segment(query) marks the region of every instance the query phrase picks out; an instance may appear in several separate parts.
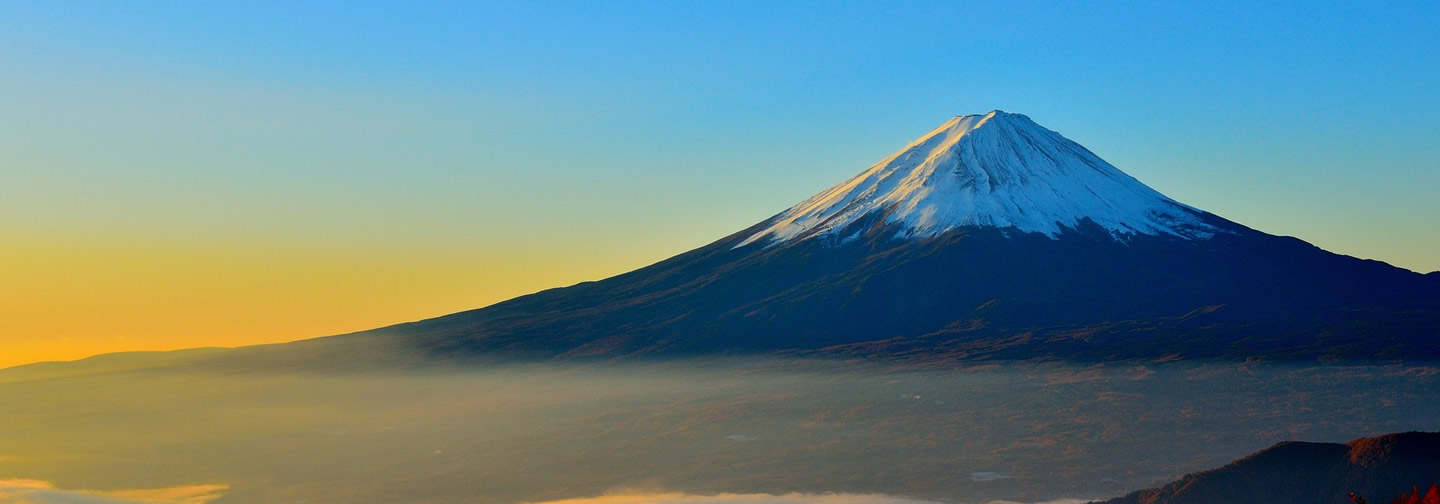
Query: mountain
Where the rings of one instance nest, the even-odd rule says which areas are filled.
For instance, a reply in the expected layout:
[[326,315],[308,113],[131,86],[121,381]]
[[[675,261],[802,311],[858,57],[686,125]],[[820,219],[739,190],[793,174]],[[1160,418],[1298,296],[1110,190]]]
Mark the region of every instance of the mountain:
[[1174,201],[1129,176],[1081,146],[1021,115],[997,112],[956,117],[859,174],[771,218],[708,245],[623,275],[525,296],[468,312],[305,343],[308,348],[399,346],[431,357],[565,359],[774,352],[944,360],[1050,358],[1080,360],[1260,357],[1309,360],[1440,359],[1440,278],[1322,250],[1298,239],[1269,235]]
[[1334,443],[1283,442],[1217,469],[1191,474],[1162,487],[1143,490],[1103,502],[1109,504],[1207,504],[1218,503],[1241,504],[1283,504],[1344,503],[1351,492],[1375,504],[1383,504],[1405,492],[1423,491],[1430,485],[1440,480],[1440,432],[1408,432],[1354,440],[1344,444]]
[[1168,235],[1186,238],[1207,238],[1218,230],[1203,220],[1199,211],[1173,201],[1113,167],[1079,145],[1021,115],[997,112],[956,117],[855,177],[829,189],[771,219],[768,226],[742,241],[739,247],[761,241],[772,245],[817,236],[844,241],[853,235],[839,233],[876,214],[897,229],[897,237],[934,237],[965,227],[1005,228],[1025,233],[1039,233],[1052,238],[1089,220],[1117,237],[1134,234]]

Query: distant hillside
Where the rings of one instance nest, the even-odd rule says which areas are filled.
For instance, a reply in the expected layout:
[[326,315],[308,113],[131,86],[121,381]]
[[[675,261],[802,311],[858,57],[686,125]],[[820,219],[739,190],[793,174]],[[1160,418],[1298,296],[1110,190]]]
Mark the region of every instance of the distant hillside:
[[1191,474],[1162,487],[1143,490],[1103,502],[1109,504],[1303,504],[1345,503],[1350,492],[1363,497],[1371,504],[1385,504],[1404,493],[1426,488],[1440,479],[1440,432],[1408,432],[1354,440],[1346,443],[1283,442],[1217,469]]

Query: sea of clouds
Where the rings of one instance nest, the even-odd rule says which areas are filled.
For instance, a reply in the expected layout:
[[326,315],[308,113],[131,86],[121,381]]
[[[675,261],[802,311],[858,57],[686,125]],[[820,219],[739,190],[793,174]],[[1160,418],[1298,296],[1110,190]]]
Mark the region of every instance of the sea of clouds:
[[0,479],[0,503],[9,504],[205,504],[219,498],[229,486],[221,484],[205,484],[149,489],[133,489],[102,491],[62,489],[47,481],[28,479]]
[[[619,493],[600,496],[528,503],[526,504],[942,504],[941,502],[875,494],[818,493],[790,493],[777,495],[760,493],[744,494],[725,493],[712,495],[699,495],[683,493]],[[1084,504],[1088,500],[1078,499],[1063,499],[1032,504]],[[991,501],[985,504],[1024,504],[1018,502],[1006,501]]]

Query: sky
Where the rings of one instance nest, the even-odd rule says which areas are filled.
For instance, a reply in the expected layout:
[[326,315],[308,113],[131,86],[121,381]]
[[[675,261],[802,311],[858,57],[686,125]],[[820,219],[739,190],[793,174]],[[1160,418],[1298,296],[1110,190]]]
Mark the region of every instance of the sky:
[[278,342],[360,330],[474,308],[537,290],[607,277],[683,252],[758,222],[869,166],[954,115],[1000,110],[1027,114],[1170,197],[1269,233],[1300,237],[1324,248],[1428,273],[1440,265],[1440,29],[1440,3],[1204,2],[1143,5],[1121,2],[262,2],[14,2],[0,2],[0,366],[113,352]]

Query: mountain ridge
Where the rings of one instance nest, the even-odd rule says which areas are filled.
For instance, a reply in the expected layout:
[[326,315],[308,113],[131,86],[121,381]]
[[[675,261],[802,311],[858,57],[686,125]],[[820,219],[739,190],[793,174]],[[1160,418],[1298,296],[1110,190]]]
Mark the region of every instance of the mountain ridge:
[[[337,349],[382,346],[411,350],[435,359],[612,359],[725,354],[788,353],[855,358],[894,358],[951,361],[987,359],[1104,361],[1122,359],[1440,360],[1440,275],[1423,275],[1379,262],[1330,253],[1296,238],[1270,235],[1170,200],[1101,160],[1077,164],[1040,155],[1016,162],[1008,153],[1019,147],[997,147],[1001,154],[964,156],[952,148],[987,126],[961,123],[987,117],[1051,138],[1046,145],[1074,145],[1069,154],[1094,156],[1091,152],[1018,114],[959,116],[847,181],[779,214],[696,249],[607,279],[537,292],[474,310],[304,343],[305,348],[329,345]],[[1052,230],[986,223],[924,228],[895,217],[898,208],[926,213],[926,182],[953,181],[965,171],[1010,170],[1009,175],[986,178],[1015,191],[990,191],[1007,197],[1049,187],[1067,172],[1098,173],[1119,185],[1091,193],[1103,203],[1112,189],[1185,213],[1195,221],[1169,232],[1113,221],[1072,212]],[[893,164],[928,138],[945,147],[931,150],[924,160]],[[914,177],[903,192],[884,192],[880,179]],[[1054,169],[1043,181],[1010,175],[1030,169]],[[814,218],[777,236],[774,231],[808,217]],[[1121,212],[1123,218],[1149,219],[1150,213]],[[875,180],[872,191],[858,189],[867,176]],[[960,184],[964,191],[981,191],[981,184]]]

